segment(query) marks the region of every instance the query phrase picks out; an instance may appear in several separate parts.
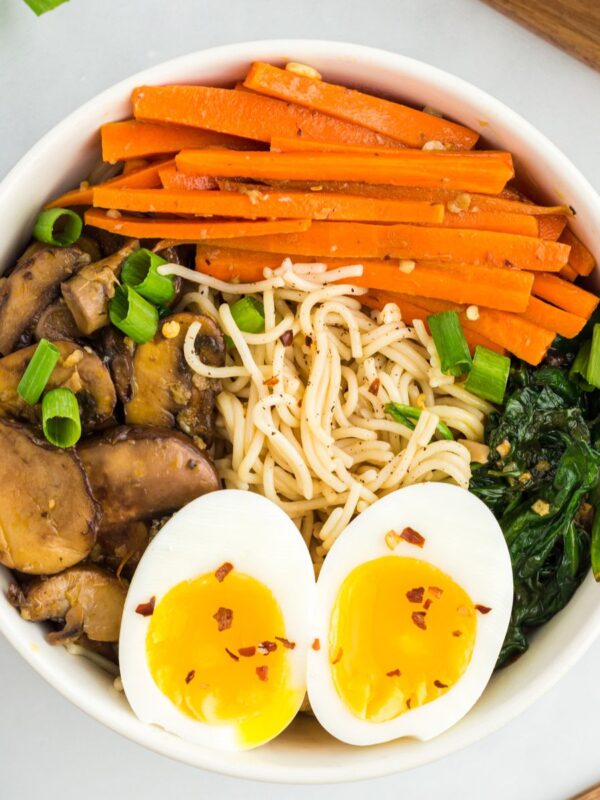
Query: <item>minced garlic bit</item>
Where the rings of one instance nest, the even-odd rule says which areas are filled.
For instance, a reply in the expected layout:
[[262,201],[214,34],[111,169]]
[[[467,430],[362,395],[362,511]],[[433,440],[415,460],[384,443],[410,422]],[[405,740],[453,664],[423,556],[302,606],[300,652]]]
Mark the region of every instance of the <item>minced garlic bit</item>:
[[550,513],[550,504],[542,499],[538,499],[531,507],[531,510],[538,515],[543,517]]
[[390,550],[394,550],[401,540],[401,538],[399,534],[392,530],[389,530],[385,535],[385,542],[387,546]]
[[413,272],[416,266],[416,262],[412,260],[400,260],[399,265],[399,270],[404,273],[409,274]]
[[181,325],[176,320],[172,320],[164,323],[161,329],[162,335],[167,339],[172,339],[176,338],[179,334]]
[[48,508],[49,510],[53,510],[56,506],[56,500],[54,499],[50,499],[48,502]]
[[422,148],[423,151],[443,151],[446,149],[443,143],[437,140],[432,140],[425,143]]
[[84,191],[90,188],[90,184],[89,181],[81,181],[79,185],[79,189],[82,191]]
[[120,211],[116,209],[108,209],[106,212],[106,216],[109,218],[114,219],[118,219],[122,216]]
[[511,449],[511,444],[506,438],[501,444],[496,447],[496,451],[497,451],[501,458],[505,458],[509,453]]
[[461,193],[447,203],[447,210],[453,213],[461,213],[469,210],[472,198],[470,194],[466,193]]
[[466,313],[467,320],[473,321],[477,321],[479,318],[479,310],[478,306],[474,305],[467,306]]
[[422,110],[424,113],[441,118],[443,118],[443,116],[442,112],[437,109],[436,108],[429,105],[425,105]]
[[285,68],[288,71],[300,76],[320,80],[322,79],[322,75],[313,67],[297,62],[289,62]]
[[518,479],[520,483],[524,484],[530,481],[532,477],[532,476],[531,472],[527,471],[525,471],[520,475]]
[[76,365],[84,358],[84,354],[82,350],[75,350],[71,353],[64,359],[63,364],[64,367],[68,368],[72,367]]

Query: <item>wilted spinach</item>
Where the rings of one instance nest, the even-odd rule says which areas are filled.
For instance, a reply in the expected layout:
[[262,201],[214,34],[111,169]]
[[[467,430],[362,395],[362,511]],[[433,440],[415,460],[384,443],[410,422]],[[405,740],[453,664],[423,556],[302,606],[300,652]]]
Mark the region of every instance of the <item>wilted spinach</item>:
[[565,606],[583,579],[590,566],[590,528],[600,476],[600,426],[597,421],[600,391],[587,391],[569,378],[569,368],[574,358],[574,351],[560,342],[540,368],[533,368],[517,362],[511,371],[504,407],[489,416],[485,438],[490,447],[489,462],[474,469],[470,489],[486,503],[498,518],[509,547],[514,573],[514,604],[509,628],[499,659],[499,666],[527,649],[529,632],[547,621]]

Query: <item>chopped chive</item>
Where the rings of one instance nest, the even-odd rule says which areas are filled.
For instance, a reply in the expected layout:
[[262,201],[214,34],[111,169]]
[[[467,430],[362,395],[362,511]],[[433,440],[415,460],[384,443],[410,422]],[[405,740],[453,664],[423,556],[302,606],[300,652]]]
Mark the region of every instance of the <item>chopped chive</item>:
[[66,448],[75,445],[81,435],[81,425],[78,402],[76,396],[71,390],[64,388],[56,388],[45,394],[42,403],[42,422],[44,435],[49,442],[57,447]]
[[46,339],[41,339],[36,348],[17,386],[17,392],[28,404],[33,405],[38,402],[60,356],[60,351]]
[[587,383],[596,388],[600,388],[600,324],[595,324],[593,330],[586,376]]
[[468,345],[463,333],[457,311],[450,310],[428,316],[427,319],[441,363],[441,369],[443,373],[458,376],[470,370],[472,366],[472,361]]
[[80,238],[83,227],[83,223],[81,217],[71,210],[62,208],[55,208],[42,211],[37,218],[33,230],[33,235],[38,241],[56,246],[64,247],[72,245]]
[[491,402],[499,404],[503,402],[505,392],[510,370],[510,358],[495,352],[481,345],[476,345],[472,368],[463,386],[472,393]]
[[26,3],[34,12],[38,16],[54,9],[60,5],[69,1],[67,0],[25,0]]
[[156,308],[129,286],[116,287],[115,294],[109,305],[109,316],[112,324],[138,344],[142,344],[152,339],[156,334],[158,327],[158,312]]
[[262,303],[250,296],[246,296],[233,303],[230,307],[231,314],[238,328],[242,331],[250,333],[260,333],[264,331],[265,321],[264,307]]
[[[412,429],[415,427],[411,420],[417,420],[421,417],[422,410],[412,406],[394,402],[386,404],[385,410],[394,420],[403,424]],[[436,427],[437,432],[445,439],[453,440],[454,436],[448,426],[440,420]]]
[[162,306],[171,302],[175,295],[175,285],[173,276],[158,274],[158,267],[167,263],[165,259],[147,249],[142,248],[130,254],[125,261],[121,270],[121,279],[124,284],[134,289],[143,297],[154,304]]

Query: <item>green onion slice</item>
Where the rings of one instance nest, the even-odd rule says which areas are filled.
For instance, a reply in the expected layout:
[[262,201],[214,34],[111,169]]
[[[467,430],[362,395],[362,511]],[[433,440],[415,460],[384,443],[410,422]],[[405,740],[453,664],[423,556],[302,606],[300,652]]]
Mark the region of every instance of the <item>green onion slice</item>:
[[45,394],[42,403],[42,424],[45,437],[50,443],[58,447],[65,448],[75,445],[81,435],[81,425],[78,402],[76,396],[71,390],[64,388],[56,388]]
[[251,296],[246,296],[231,304],[230,310],[237,327],[242,331],[250,333],[260,333],[264,331],[265,327],[265,316],[263,304]]
[[112,324],[138,344],[142,344],[151,340],[157,332],[159,315],[156,308],[129,286],[116,287],[115,294],[109,305],[109,316]]
[[442,373],[458,376],[471,369],[472,361],[468,345],[463,333],[457,311],[450,310],[428,316],[427,320],[440,358]]
[[569,379],[577,384],[585,391],[593,391],[595,387],[589,383],[587,379],[590,356],[592,345],[592,340],[588,340],[581,346],[571,367],[569,374]]
[[472,393],[493,403],[502,404],[510,371],[510,358],[495,352],[483,346],[476,345],[472,368],[464,384],[465,388]]
[[600,324],[594,324],[587,368],[587,373],[586,377],[587,383],[596,388],[600,388]]
[[171,302],[175,295],[175,284],[173,276],[158,274],[158,267],[167,263],[165,259],[147,249],[142,248],[130,254],[123,264],[121,271],[121,279],[124,284],[134,289],[144,298],[157,305],[165,305]]
[[33,235],[38,241],[60,247],[70,246],[80,238],[83,227],[83,223],[81,217],[71,210],[62,208],[54,208],[42,211],[37,218],[33,230]]
[[[411,420],[417,420],[421,417],[422,410],[416,407],[394,402],[386,405],[385,410],[394,420],[403,424],[412,429],[415,427]],[[436,427],[437,432],[445,439],[453,440],[454,436],[448,426],[440,420]]]
[[38,16],[54,9],[60,5],[69,1],[67,0],[25,0],[26,3],[34,12]]
[[60,356],[60,351],[46,339],[41,339],[36,348],[30,361],[25,370],[17,387],[17,392],[28,404],[33,405],[38,402]]

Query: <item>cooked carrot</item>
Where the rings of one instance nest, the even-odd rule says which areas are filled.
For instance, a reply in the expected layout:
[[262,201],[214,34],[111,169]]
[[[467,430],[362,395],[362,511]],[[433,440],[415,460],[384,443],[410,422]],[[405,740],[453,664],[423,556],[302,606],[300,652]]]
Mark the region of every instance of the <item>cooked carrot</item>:
[[569,259],[569,266],[573,269],[580,275],[585,276],[589,275],[594,269],[596,265],[596,261],[594,256],[589,250],[570,229],[567,228],[562,235],[561,241],[571,246],[571,251]]
[[526,319],[542,327],[555,331],[562,336],[566,338],[572,338],[578,335],[587,322],[586,318],[571,313],[558,308],[543,301],[535,297],[531,297],[526,310],[521,315]]
[[587,319],[592,315],[599,302],[600,298],[576,285],[557,276],[539,273],[534,276],[533,294],[564,310]]
[[246,88],[331,115],[337,118],[361,125],[398,140],[410,147],[422,147],[427,141],[436,140],[456,149],[469,149],[477,142],[478,134],[463,126],[403,105],[354,90],[306,77],[257,61],[252,66],[244,82]]
[[340,195],[306,193],[254,192],[240,193],[215,191],[157,190],[135,190],[106,187],[98,187],[93,193],[93,203],[96,207],[111,208],[127,211],[233,217],[249,219],[265,218],[294,219],[347,220],[383,222],[441,223],[444,216],[444,206],[423,201],[381,200]]
[[148,166],[149,164],[148,160],[144,158],[132,158],[124,161],[122,172],[122,177],[127,175],[138,171]]
[[[147,166],[134,172],[126,172],[97,186],[125,187],[130,188],[158,188],[161,184],[159,174],[160,170],[170,165],[174,167],[174,160],[169,160]],[[47,205],[46,208],[75,206],[76,205],[92,205],[94,187],[90,186],[68,192],[60,196]]]
[[568,264],[563,266],[558,274],[562,277],[571,282],[575,281],[579,276],[577,272]]
[[256,145],[253,141],[208,130],[202,130],[184,126],[159,124],[134,120],[108,123],[101,127],[102,152],[103,160],[112,163],[128,159],[165,154],[173,154],[187,148],[227,147],[233,149],[256,149]]
[[193,242],[208,239],[225,239],[238,236],[259,236],[278,231],[297,231],[306,230],[310,225],[310,220],[295,220],[256,222],[240,221],[226,221],[208,222],[204,220],[195,221],[191,220],[130,217],[122,215],[114,216],[99,209],[89,209],[85,214],[86,224],[119,234],[137,238],[160,239],[166,237],[182,242],[186,241]]
[[279,267],[283,260],[281,255],[269,253],[242,251],[221,247],[215,247],[208,245],[197,245],[195,267],[199,271],[224,281],[252,282],[262,280],[264,267],[268,267],[273,269]]
[[199,86],[141,86],[131,93],[135,117],[140,120],[183,125],[210,130],[269,143],[272,137],[277,135],[286,137],[305,136],[322,141],[385,147],[398,147],[398,142],[361,126],[339,120],[333,117],[250,92]]
[[406,150],[380,156],[339,153],[301,153],[245,152],[218,150],[184,150],[176,158],[177,168],[185,173],[228,177],[241,177],[257,179],[306,179],[313,180],[362,181],[378,184],[443,187],[493,193],[498,192],[514,174],[511,155],[501,151],[482,151],[463,153]]
[[190,191],[204,191],[217,189],[218,185],[215,179],[207,176],[187,175],[178,171],[173,163],[169,166],[167,166],[159,171],[160,180],[164,189],[180,189]]
[[502,212],[494,212],[482,211],[472,212],[467,211],[455,213],[446,213],[442,224],[444,227],[464,229],[481,230],[510,233],[527,236],[538,237],[538,224],[535,218],[527,215]]
[[[335,142],[325,142],[303,137],[283,137],[273,136],[270,141],[270,150],[274,152],[340,152],[377,155],[387,152],[394,152],[394,148],[386,148]],[[399,141],[395,146],[396,149],[401,150],[405,148]]]
[[[552,241],[558,241],[565,228],[567,219],[563,216],[549,216],[542,216],[537,220],[538,226],[538,233],[536,235],[540,238]],[[570,253],[570,258],[573,256]]]
[[512,266],[520,269],[557,271],[567,262],[569,249],[566,245],[534,238],[503,233],[400,225],[381,225],[341,222],[315,222],[307,232],[297,234],[264,236],[259,245],[256,240],[239,238],[228,242],[227,246],[238,249],[259,250],[294,256],[313,256],[347,258],[376,258],[395,257],[405,259],[454,262],[503,267]]

